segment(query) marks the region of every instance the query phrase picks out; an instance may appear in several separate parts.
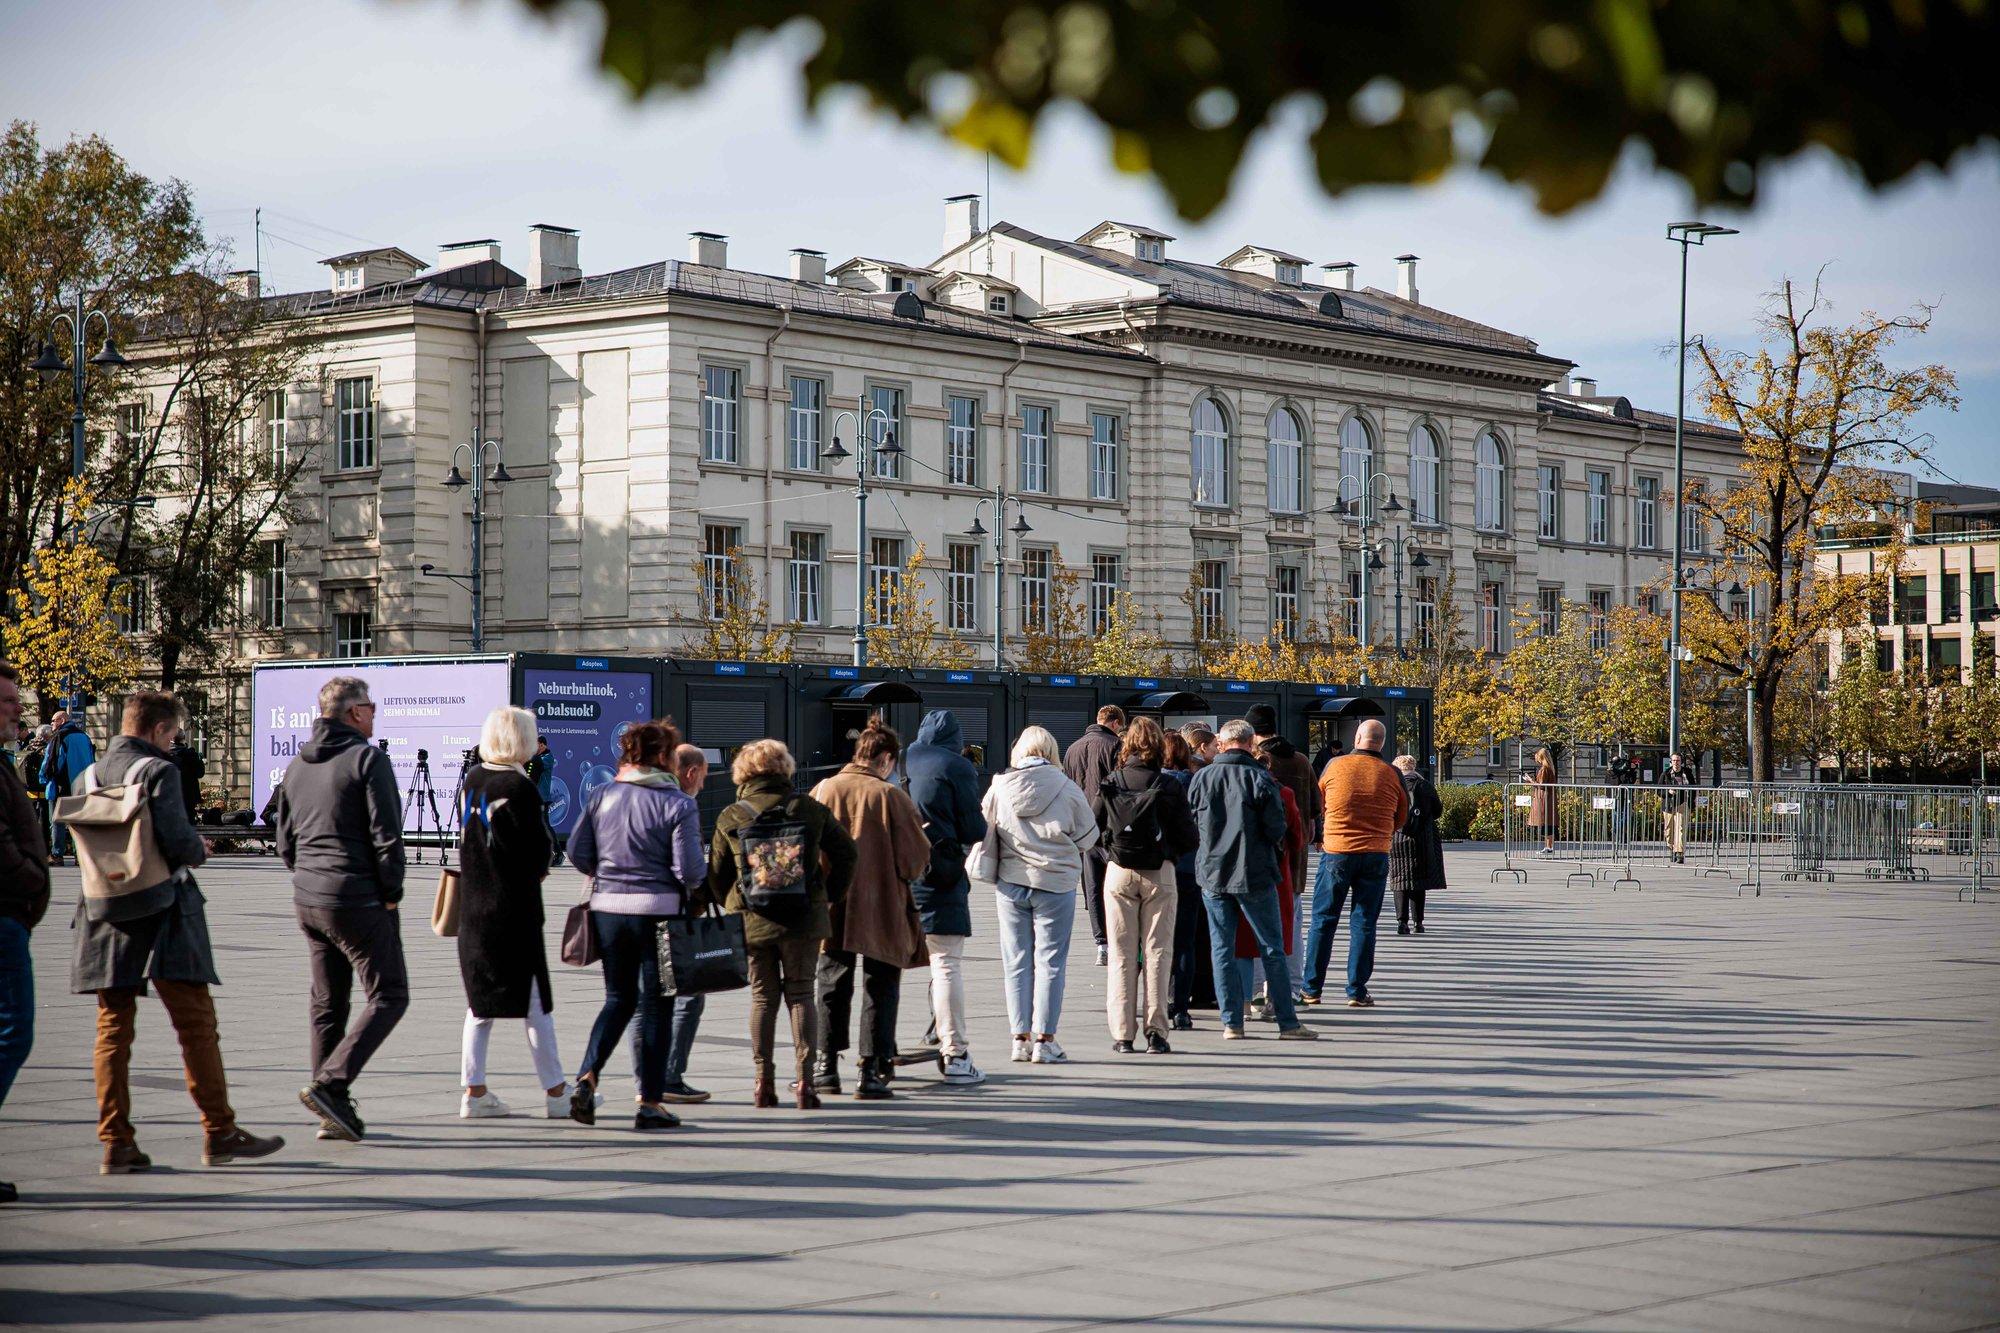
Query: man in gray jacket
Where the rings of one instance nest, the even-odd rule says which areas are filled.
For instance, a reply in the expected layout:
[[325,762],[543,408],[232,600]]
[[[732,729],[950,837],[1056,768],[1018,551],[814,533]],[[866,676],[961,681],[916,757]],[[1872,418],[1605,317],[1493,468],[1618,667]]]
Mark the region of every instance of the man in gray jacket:
[[1319,1035],[1299,1022],[1292,997],[1278,898],[1279,868],[1287,827],[1283,796],[1255,755],[1255,733],[1248,722],[1234,719],[1219,728],[1217,757],[1194,776],[1187,796],[1200,836],[1196,869],[1210,926],[1211,952],[1219,1009],[1226,1039],[1242,1039],[1244,996],[1234,957],[1238,913],[1255,937],[1281,1039],[1312,1040]]
[[[401,802],[389,756],[370,745],[376,711],[364,680],[343,676],[329,679],[318,694],[320,717],[311,736],[285,771],[274,816],[277,850],[293,876],[295,908],[311,959],[312,1082],[300,1092],[300,1101],[322,1119],[321,1136],[359,1142],[366,1130],[350,1094],[351,1085],[406,1012],[409,992],[397,908],[403,897],[405,860]],[[351,990],[358,973],[366,1002],[352,1029],[348,1027]]]
[[145,787],[153,837],[170,876],[156,884],[106,900],[80,897],[74,920],[73,992],[96,995],[99,1010],[94,1065],[105,1175],[148,1171],[151,1159],[138,1148],[130,1114],[129,1062],[134,1039],[137,1000],[151,985],[166,1008],[180,1040],[188,1085],[206,1129],[203,1161],[210,1166],[271,1155],[284,1146],[283,1138],[254,1136],[239,1128],[229,1101],[211,987],[218,983],[200,890],[191,872],[205,862],[208,848],[187,818],[179,774],[166,749],[186,722],[185,711],[171,694],[140,692],[125,700],[121,732],[91,769],[72,775],[76,791],[138,782]]

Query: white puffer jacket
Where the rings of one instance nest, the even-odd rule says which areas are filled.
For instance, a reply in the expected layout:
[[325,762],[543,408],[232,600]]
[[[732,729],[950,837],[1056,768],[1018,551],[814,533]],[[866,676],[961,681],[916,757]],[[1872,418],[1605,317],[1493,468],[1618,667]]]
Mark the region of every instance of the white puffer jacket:
[[[1082,854],[1099,840],[1097,823],[1080,788],[1053,765],[1037,758],[995,777],[981,805],[992,833],[967,868],[974,878],[1057,892],[1076,890],[1082,870]],[[991,852],[997,841],[997,859]]]

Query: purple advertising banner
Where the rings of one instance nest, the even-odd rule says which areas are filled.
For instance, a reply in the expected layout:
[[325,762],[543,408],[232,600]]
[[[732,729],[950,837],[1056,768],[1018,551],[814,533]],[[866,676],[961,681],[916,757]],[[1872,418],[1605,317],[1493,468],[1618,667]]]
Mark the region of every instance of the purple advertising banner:
[[551,825],[559,835],[568,833],[589,793],[612,781],[616,771],[619,739],[628,728],[653,716],[653,681],[650,674],[597,669],[579,670],[527,667],[522,672],[522,705],[536,715],[539,734],[548,741],[554,769],[548,791],[548,812]]
[[[268,666],[253,671],[253,803],[260,810],[318,720],[317,692],[334,675],[360,675],[377,705],[373,743],[386,742],[404,804],[405,831],[455,830],[452,805],[460,778],[463,751],[476,745],[484,719],[491,710],[509,702],[509,668],[506,661]],[[420,750],[428,757],[428,772],[422,784],[417,777]],[[423,797],[425,783],[436,800]]]

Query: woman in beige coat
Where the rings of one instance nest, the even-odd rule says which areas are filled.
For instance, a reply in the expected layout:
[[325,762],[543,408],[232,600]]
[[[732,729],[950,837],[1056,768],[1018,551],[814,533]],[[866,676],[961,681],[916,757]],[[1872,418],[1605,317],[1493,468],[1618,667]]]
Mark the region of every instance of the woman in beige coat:
[[902,748],[897,734],[877,718],[858,737],[853,762],[812,789],[812,798],[826,807],[853,839],[858,857],[846,899],[830,907],[831,932],[818,961],[815,991],[819,1020],[819,1042],[813,1081],[816,1091],[839,1093],[838,1056],[847,1046],[856,968],[863,975],[858,1099],[887,1099],[894,1065],[896,1022],[902,970],[929,964],[920,919],[910,887],[929,865],[931,848],[919,810],[905,792],[889,780]]

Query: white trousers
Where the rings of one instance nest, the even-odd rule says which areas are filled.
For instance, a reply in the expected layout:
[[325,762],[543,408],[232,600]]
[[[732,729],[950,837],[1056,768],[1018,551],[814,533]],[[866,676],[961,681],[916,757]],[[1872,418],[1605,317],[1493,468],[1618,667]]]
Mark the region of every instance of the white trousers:
[[963,966],[967,937],[927,934],[925,938],[931,976],[930,995],[941,1051],[948,1057],[965,1053],[969,1050],[965,1034]]
[[[545,1090],[563,1085],[566,1078],[557,1047],[557,1035],[553,1017],[542,1006],[538,986],[531,984],[529,992],[529,1011],[525,1022],[527,1042],[541,1087]],[[469,1009],[465,1019],[462,1042],[462,1084],[467,1087],[485,1085],[488,1048],[495,1020],[475,1017]]]

